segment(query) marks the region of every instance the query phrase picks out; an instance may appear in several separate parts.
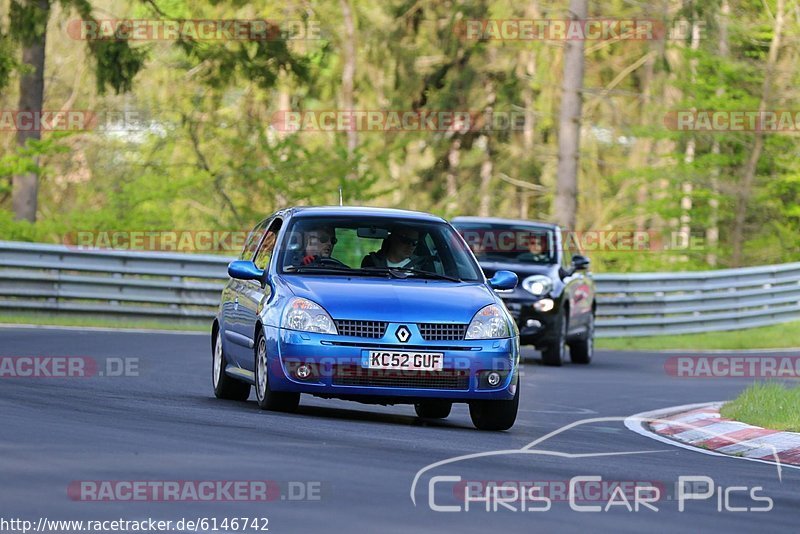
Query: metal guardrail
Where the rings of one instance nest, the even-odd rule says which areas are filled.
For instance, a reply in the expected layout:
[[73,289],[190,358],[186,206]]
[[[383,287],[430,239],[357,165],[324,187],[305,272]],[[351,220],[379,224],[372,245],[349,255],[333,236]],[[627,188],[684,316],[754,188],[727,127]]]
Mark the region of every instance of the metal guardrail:
[[[40,312],[87,317],[92,316],[109,318],[181,321],[193,324],[208,324],[218,305],[229,257],[181,254],[77,249],[64,246],[0,241],[0,309],[4,312]],[[699,272],[625,274],[597,274],[597,335],[601,337],[640,336],[730,330],[800,319],[800,262],[781,265]]]

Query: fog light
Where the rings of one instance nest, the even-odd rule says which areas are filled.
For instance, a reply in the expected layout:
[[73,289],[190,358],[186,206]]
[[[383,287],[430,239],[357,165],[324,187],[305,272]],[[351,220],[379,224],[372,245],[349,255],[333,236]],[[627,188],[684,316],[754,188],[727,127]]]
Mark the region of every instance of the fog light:
[[546,312],[551,311],[554,307],[554,300],[547,298],[546,299],[542,299],[538,301],[533,304],[534,309],[541,312]]
[[295,372],[297,377],[301,379],[306,379],[311,375],[312,371],[308,365],[303,364],[298,366]]
[[501,377],[499,373],[495,372],[490,372],[487,376],[487,382],[490,386],[495,387],[500,384],[501,378]]
[[526,322],[526,327],[531,328],[537,328],[541,327],[541,322],[537,320],[532,319],[528,319]]

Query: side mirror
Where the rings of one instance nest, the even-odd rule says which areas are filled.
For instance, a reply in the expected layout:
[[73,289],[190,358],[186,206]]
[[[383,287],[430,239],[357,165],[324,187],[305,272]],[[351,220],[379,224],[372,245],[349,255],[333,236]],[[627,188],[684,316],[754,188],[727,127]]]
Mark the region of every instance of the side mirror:
[[576,254],[572,256],[572,265],[576,271],[581,270],[587,270],[590,265],[590,259],[582,255]]
[[231,262],[228,266],[228,273],[231,278],[242,280],[262,280],[264,273],[264,271],[258,268],[252,261],[238,260]]
[[488,280],[490,287],[495,290],[513,290],[516,286],[518,282],[518,278],[516,274],[510,271],[501,270],[496,272],[492,278]]

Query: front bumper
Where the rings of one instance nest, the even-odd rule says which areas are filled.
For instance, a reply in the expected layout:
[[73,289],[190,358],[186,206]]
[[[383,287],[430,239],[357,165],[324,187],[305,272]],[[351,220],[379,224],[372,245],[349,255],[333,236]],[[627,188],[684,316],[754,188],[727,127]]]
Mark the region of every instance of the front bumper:
[[[519,338],[469,341],[424,341],[413,325],[407,325],[413,332],[407,343],[399,343],[388,334],[380,339],[371,339],[301,332],[269,327],[264,327],[270,358],[270,388],[277,391],[299,392],[328,397],[370,397],[388,402],[405,403],[421,399],[446,399],[456,401],[465,401],[482,399],[511,400],[515,394],[518,380]],[[390,351],[417,352],[439,352],[444,355],[443,371],[381,371],[365,368],[365,356],[370,350],[385,350]],[[294,372],[300,364],[306,364],[315,372],[303,381]],[[488,371],[497,371],[503,379],[496,387],[489,386],[485,378]],[[390,324],[386,332],[393,332],[398,324]]]
[[[556,342],[559,329],[559,322],[561,316],[560,301],[554,297],[554,307],[550,311],[540,312],[534,308],[534,303],[541,299],[520,299],[504,298],[504,303],[513,317],[520,331],[520,344],[525,345],[533,345],[539,347]],[[553,298],[548,295],[543,298]]]

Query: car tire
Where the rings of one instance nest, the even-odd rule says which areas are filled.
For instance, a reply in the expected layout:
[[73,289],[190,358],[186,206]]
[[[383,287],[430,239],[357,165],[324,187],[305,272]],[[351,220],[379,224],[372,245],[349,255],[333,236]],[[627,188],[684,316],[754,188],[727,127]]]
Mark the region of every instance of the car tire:
[[415,404],[415,410],[419,418],[443,419],[449,417],[452,407],[452,402],[446,401],[427,401]]
[[561,366],[565,359],[567,347],[566,341],[566,337],[568,322],[568,315],[564,313],[558,322],[558,327],[559,330],[557,339],[549,345],[543,347],[541,351],[542,357],[542,361],[545,365],[552,366]]
[[260,331],[256,339],[254,354],[255,362],[254,366],[256,397],[258,406],[263,410],[286,412],[293,412],[298,408],[300,397],[300,393],[288,392],[280,392],[272,391],[269,384],[268,359],[266,349],[266,342],[263,333]]
[[250,385],[232,378],[225,373],[225,369],[227,364],[227,359],[224,353],[220,330],[215,334],[212,356],[212,384],[215,396],[220,399],[245,401],[249,398],[250,392]]
[[473,401],[469,403],[470,416],[474,426],[480,430],[495,431],[501,431],[510,429],[514,425],[518,411],[520,390],[521,388],[518,382],[513,400],[489,400]]
[[593,339],[594,335],[594,314],[590,314],[589,319],[589,323],[587,327],[587,333],[585,339],[577,340],[569,345],[570,351],[570,358],[572,363],[581,364],[587,364],[591,363],[593,355],[594,345]]

